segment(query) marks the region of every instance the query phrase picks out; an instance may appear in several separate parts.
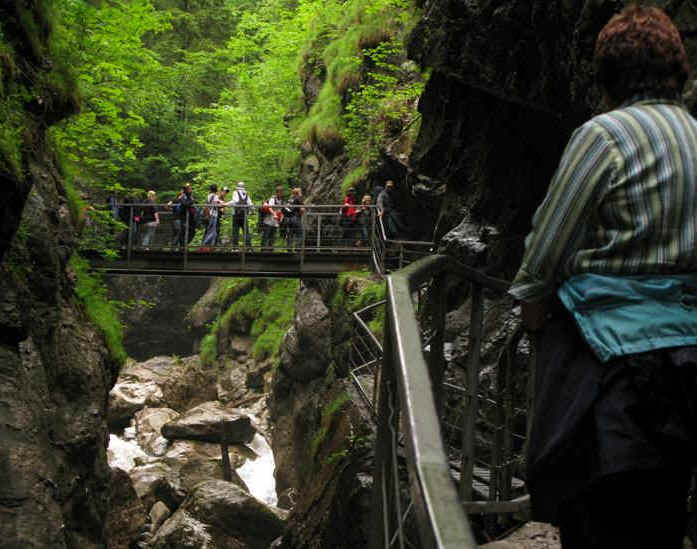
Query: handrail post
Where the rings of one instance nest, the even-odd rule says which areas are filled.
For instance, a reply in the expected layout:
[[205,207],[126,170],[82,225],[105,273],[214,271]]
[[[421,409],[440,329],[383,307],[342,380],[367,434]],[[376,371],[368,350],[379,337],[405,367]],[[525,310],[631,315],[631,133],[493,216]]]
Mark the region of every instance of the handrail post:
[[242,243],[240,243],[241,263],[242,268],[244,269],[246,265],[246,261],[247,227],[247,208],[245,205],[244,210],[244,221],[243,228]]
[[322,218],[321,214],[317,214],[317,226],[316,247],[316,251],[320,253],[321,245],[321,218]]
[[513,469],[511,465],[512,445],[512,425],[514,412],[513,389],[513,362],[515,354],[515,346],[519,342],[519,338],[514,338],[511,345],[507,345],[505,352],[505,371],[504,403],[503,446],[502,456],[504,461],[502,472],[501,500],[508,500],[511,496]]
[[128,236],[127,247],[127,263],[130,268],[133,237],[133,216],[134,218],[133,206],[130,206],[129,211],[130,209],[129,222]]
[[535,397],[536,385],[537,363],[540,346],[540,340],[539,335],[535,332],[527,332],[530,339],[531,347],[528,365],[527,403],[526,436],[525,453],[527,454],[528,445],[530,438],[535,411]]
[[446,301],[447,295],[447,283],[445,275],[440,275],[434,278],[433,288],[435,293],[433,302],[432,317],[434,334],[430,346],[430,373],[437,413],[439,417],[442,409],[443,382],[446,364],[444,354],[444,345],[445,317],[447,309]]
[[472,281],[471,304],[469,353],[467,369],[467,392],[465,400],[465,405],[462,435],[462,455],[460,495],[462,501],[472,501],[472,484],[474,464],[474,454],[475,446],[474,441],[475,425],[478,406],[478,391],[483,311],[483,288],[478,284]]
[[303,217],[300,209],[298,209],[297,215],[300,215],[299,222],[299,226],[302,234],[300,246],[301,246],[300,255],[300,271],[302,272],[304,264],[305,250],[305,231],[303,225]]
[[184,233],[182,243],[183,241],[184,253],[184,267],[187,268],[188,254],[189,232],[189,226],[190,210],[191,209],[187,208],[186,215]]
[[386,315],[382,365],[381,370],[377,413],[378,421],[375,445],[375,470],[373,486],[373,506],[376,511],[373,515],[372,538],[369,545],[370,549],[383,549],[389,541],[394,523],[394,517],[391,512],[392,508],[390,496],[394,493],[392,484],[393,476],[390,470],[392,453],[391,446],[391,431],[389,423],[390,409],[396,410],[397,406],[396,399],[397,395],[393,360],[394,345],[390,319],[392,312],[389,304],[386,304]]
[[[375,256],[375,226],[376,208],[370,208],[371,216],[371,220],[370,243],[370,247],[373,252],[372,256]],[[375,265],[376,270],[379,272],[379,266]]]

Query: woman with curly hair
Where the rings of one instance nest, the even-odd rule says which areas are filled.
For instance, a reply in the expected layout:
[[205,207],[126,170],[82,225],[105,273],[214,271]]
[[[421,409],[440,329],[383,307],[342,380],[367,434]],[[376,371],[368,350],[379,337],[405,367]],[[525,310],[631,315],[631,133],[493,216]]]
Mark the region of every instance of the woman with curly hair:
[[685,530],[687,490],[697,444],[697,168],[697,123],[679,100],[688,72],[687,57],[678,31],[665,12],[653,7],[630,6],[614,16],[600,32],[595,49],[597,76],[608,111],[592,118],[573,133],[544,199],[534,216],[522,264],[509,292],[522,304],[523,321],[530,332],[538,332],[535,415],[528,450],[528,478],[534,518],[559,524],[564,549],[629,548],[680,549]]

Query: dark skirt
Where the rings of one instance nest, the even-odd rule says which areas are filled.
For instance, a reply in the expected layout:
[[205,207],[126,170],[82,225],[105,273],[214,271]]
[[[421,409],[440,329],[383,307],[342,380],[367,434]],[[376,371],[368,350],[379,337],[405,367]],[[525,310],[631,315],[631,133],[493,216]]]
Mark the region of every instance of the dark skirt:
[[697,452],[697,347],[682,347],[626,356],[601,364],[580,335],[572,318],[562,311],[544,329],[539,340],[536,378],[535,415],[528,450],[528,480],[534,519],[558,523],[560,509],[596,484],[620,474],[639,471],[685,470],[694,463]]

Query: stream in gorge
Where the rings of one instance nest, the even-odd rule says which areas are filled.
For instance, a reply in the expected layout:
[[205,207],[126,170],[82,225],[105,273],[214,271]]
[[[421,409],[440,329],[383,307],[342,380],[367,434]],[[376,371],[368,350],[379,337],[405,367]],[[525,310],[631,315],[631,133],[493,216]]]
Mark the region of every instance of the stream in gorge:
[[[275,486],[274,471],[275,467],[273,453],[267,441],[261,434],[257,433],[248,447],[255,453],[256,457],[250,457],[239,467],[235,471],[245,483],[251,495],[264,503],[275,506],[278,501]],[[142,462],[147,460],[149,456],[139,445],[136,438],[135,427],[127,427],[122,435],[110,434],[108,450],[109,465],[113,468],[119,468],[130,474],[138,461]]]
[[[254,538],[253,546],[272,541],[282,533],[287,511],[278,508],[274,457],[270,443],[271,429],[268,422],[267,395],[271,367],[268,361],[257,361],[252,355],[253,338],[237,335],[213,364],[202,362],[197,345],[205,331],[193,329],[186,319],[188,313],[212,287],[213,279],[195,281],[179,278],[113,277],[112,292],[121,300],[146,299],[152,304],[140,310],[131,310],[126,319],[126,351],[133,357],[124,364],[109,395],[109,442],[107,456],[110,467],[131,480],[132,492],[128,513],[122,512],[122,520],[132,532],[124,547],[130,547],[138,539],[137,548],[205,546],[210,536],[223,546],[232,538],[238,541],[250,536]],[[223,480],[221,432],[225,433],[231,472],[231,483]],[[248,518],[233,532],[227,530],[240,513]],[[218,314],[214,304],[210,314]],[[176,342],[171,349],[166,344]]]

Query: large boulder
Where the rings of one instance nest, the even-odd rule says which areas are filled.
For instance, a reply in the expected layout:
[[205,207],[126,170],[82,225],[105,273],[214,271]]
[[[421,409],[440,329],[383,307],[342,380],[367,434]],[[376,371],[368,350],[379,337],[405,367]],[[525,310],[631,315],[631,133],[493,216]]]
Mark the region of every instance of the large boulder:
[[168,440],[161,435],[161,427],[181,414],[169,408],[150,408],[146,407],[138,411],[135,416],[136,437],[139,445],[144,451],[153,456],[161,456],[166,453],[169,445]]
[[141,535],[146,524],[146,510],[134,489],[127,473],[120,469],[112,469],[110,487],[110,507],[105,527],[108,549],[129,549],[133,541]]
[[[161,500],[170,509],[176,509],[195,486],[204,481],[223,479],[221,448],[219,444],[194,441],[176,440],[169,445],[165,454],[157,458],[152,458],[135,466],[130,472],[135,490],[148,509],[157,501]],[[253,456],[251,450],[239,445],[228,446],[228,453],[232,471],[232,482],[246,490],[247,486],[234,470],[242,465],[246,459]]]
[[284,526],[284,514],[263,504],[234,484],[223,481],[209,481],[199,484],[177,511],[161,527],[151,541],[151,549],[170,549],[192,547],[214,549],[266,549],[272,541],[282,534]]
[[330,311],[325,304],[319,290],[302,284],[296,299],[296,315],[292,326],[285,335],[281,347],[280,368],[291,378],[297,381],[309,381],[322,376],[331,362],[331,347],[332,325]]
[[151,508],[157,501],[161,501],[170,509],[176,509],[187,496],[179,477],[178,470],[162,460],[133,467],[129,474],[136,492],[146,508]]
[[233,408],[227,407],[217,401],[211,401],[199,405],[189,410],[174,420],[164,425],[161,430],[163,436],[171,440],[177,439],[194,440],[209,442],[220,442],[224,431],[227,443],[246,443],[251,441],[256,431],[249,416],[244,414]]
[[134,413],[145,407],[168,407],[178,412],[182,412],[196,405],[216,398],[216,372],[202,367],[197,356],[183,358],[166,356],[159,356],[140,363],[131,361],[123,368],[115,385],[109,395],[109,423],[112,428],[127,426]]
[[158,501],[151,508],[149,513],[151,533],[155,533],[166,520],[171,516],[171,512],[169,508],[162,502]]

